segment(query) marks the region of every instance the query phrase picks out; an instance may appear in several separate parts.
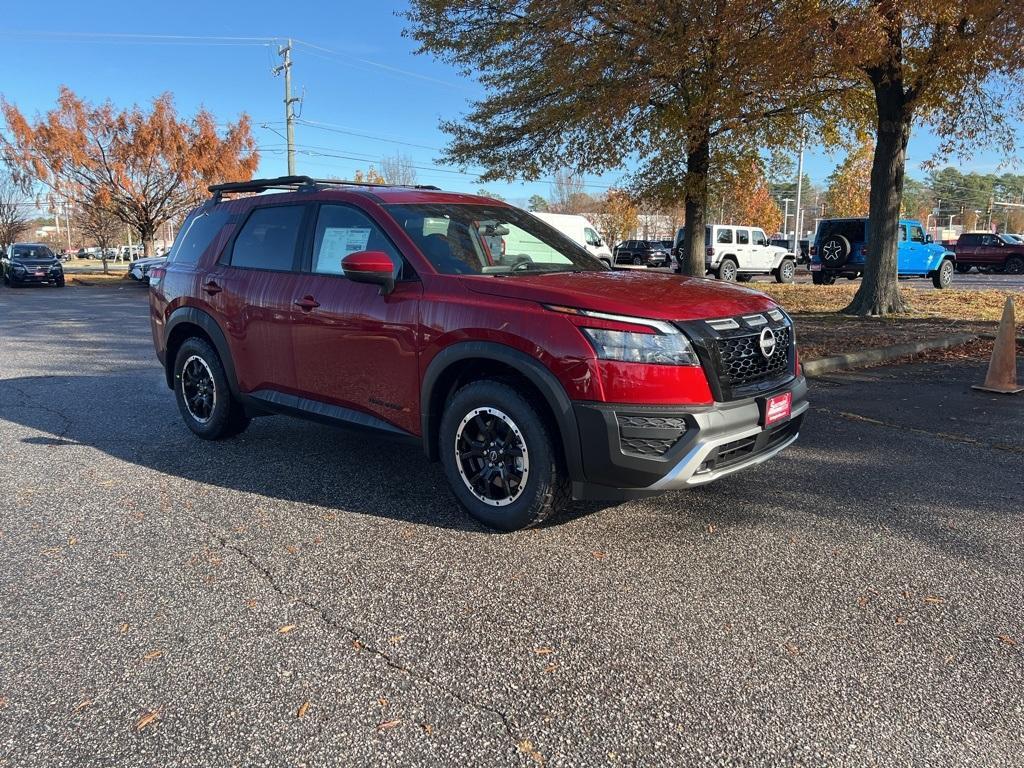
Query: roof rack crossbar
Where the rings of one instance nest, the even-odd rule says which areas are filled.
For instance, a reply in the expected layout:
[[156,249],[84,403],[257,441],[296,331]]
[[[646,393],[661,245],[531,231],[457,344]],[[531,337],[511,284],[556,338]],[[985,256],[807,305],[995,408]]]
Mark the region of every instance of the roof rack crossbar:
[[219,198],[223,193],[262,192],[272,189],[295,190],[306,188],[312,189],[324,186],[343,186],[389,188],[399,187],[428,190],[438,190],[438,187],[431,185],[403,185],[330,179],[318,179],[303,175],[294,175],[272,178],[256,179],[240,182],[233,182],[210,185],[207,190]]

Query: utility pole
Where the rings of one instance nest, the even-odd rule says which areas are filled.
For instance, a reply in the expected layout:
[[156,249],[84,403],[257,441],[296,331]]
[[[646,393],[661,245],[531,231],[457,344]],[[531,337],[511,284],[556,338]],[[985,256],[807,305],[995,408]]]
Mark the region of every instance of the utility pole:
[[272,70],[275,76],[283,72],[284,76],[286,129],[287,143],[287,171],[289,176],[295,175],[295,156],[294,123],[295,115],[293,105],[301,99],[291,96],[291,72],[292,62],[291,58],[292,40],[288,38],[286,46],[280,46],[277,54],[283,58],[283,62]]
[[794,240],[792,247],[794,253],[798,253],[799,242],[801,235],[801,217],[802,195],[802,187],[804,152],[806,134],[801,117],[800,126],[800,142],[797,173],[796,192],[796,205],[794,227]]

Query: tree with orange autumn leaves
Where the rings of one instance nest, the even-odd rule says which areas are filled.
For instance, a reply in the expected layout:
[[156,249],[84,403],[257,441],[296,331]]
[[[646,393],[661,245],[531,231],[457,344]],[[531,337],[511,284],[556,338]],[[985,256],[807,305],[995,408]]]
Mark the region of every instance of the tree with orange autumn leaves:
[[202,108],[191,118],[178,116],[169,92],[157,97],[149,110],[136,106],[121,110],[108,101],[95,106],[81,99],[65,86],[61,88],[56,108],[30,122],[13,103],[0,102],[10,135],[0,145],[5,160],[21,178],[39,181],[52,197],[80,206],[90,206],[108,210],[137,233],[148,256],[153,254],[155,234],[165,222],[179,220],[206,195],[206,185],[219,182],[250,179],[259,161],[247,114],[219,133],[214,115]]
[[782,226],[783,212],[772,197],[761,161],[757,158],[744,158],[733,166],[725,168],[712,182],[711,209],[722,217],[721,223],[731,223],[757,226],[769,233],[777,232]]
[[868,215],[871,171],[873,151],[873,141],[867,135],[861,137],[858,143],[828,178],[824,202],[826,215],[830,217],[862,217]]

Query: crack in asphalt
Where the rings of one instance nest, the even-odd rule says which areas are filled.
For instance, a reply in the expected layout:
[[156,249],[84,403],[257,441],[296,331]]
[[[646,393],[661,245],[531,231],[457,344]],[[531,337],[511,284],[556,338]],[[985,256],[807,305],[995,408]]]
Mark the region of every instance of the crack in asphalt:
[[60,419],[65,423],[59,433],[53,433],[57,439],[65,439],[73,424],[73,420],[59,409],[36,403],[36,397],[14,383],[9,379],[3,379],[2,384],[16,392],[24,398],[24,402],[17,402],[13,405],[29,409],[38,410],[48,413]]
[[[346,634],[361,649],[365,649],[382,660],[386,666],[405,675],[451,696],[466,706],[491,715],[497,719],[513,744],[517,744],[517,738],[513,724],[508,714],[497,708],[475,700],[438,682],[430,676],[419,672],[397,661],[386,651],[367,641],[363,637],[355,628],[347,626],[338,621],[324,608],[308,598],[294,597],[286,592],[269,569],[257,561],[255,557],[240,546],[231,542],[222,534],[213,531],[213,535],[222,548],[235,552],[258,573],[274,592],[313,611],[325,625],[336,631]],[[204,521],[212,529],[212,525]]]
[[964,435],[928,430],[920,427],[915,427],[878,419],[847,411],[839,411],[824,407],[813,407],[815,411],[839,417],[851,421],[907,431],[913,433],[925,435],[950,442],[960,443],[1012,453],[1024,453],[1024,446],[1020,446],[984,441]]

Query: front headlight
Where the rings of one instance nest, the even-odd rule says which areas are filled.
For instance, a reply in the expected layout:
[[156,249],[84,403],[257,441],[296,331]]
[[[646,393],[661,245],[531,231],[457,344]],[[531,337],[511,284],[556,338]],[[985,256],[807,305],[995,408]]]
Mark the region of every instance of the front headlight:
[[26,268],[22,264],[18,263],[14,263],[12,266],[14,272],[18,273],[22,273],[26,271]]
[[667,333],[641,333],[592,328],[580,328],[593,347],[599,358],[625,362],[651,364],[695,366],[700,364],[687,338],[681,332]]

